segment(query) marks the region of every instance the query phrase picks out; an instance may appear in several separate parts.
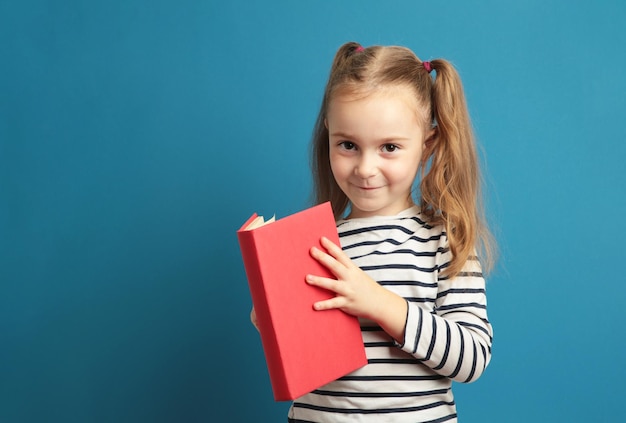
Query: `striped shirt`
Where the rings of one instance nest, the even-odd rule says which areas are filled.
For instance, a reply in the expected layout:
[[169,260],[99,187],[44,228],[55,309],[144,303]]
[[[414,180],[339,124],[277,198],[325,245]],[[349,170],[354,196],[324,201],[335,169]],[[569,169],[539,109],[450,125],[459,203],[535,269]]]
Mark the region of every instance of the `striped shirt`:
[[408,305],[404,339],[401,345],[384,332],[375,322],[360,318],[362,334],[368,360],[368,365],[295,400],[289,411],[289,422],[457,422],[456,407],[451,389],[452,381],[472,382],[482,374],[491,358],[492,329],[487,317],[485,287],[480,265],[475,256],[469,259],[460,273],[453,280],[439,275],[449,263],[451,257],[445,232],[441,226],[430,226],[421,218],[418,207],[413,207],[397,215],[338,221],[338,229],[343,250],[356,264],[381,285],[405,298]]

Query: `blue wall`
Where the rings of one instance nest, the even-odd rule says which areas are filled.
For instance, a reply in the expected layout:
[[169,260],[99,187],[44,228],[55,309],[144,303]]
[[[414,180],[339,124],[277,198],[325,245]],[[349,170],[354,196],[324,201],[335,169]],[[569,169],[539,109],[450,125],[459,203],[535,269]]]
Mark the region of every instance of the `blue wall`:
[[622,238],[626,233],[626,121],[626,9],[623,2],[526,1],[522,2],[409,1],[263,2],[188,0],[26,1],[0,1],[0,422],[127,422],[284,421],[287,404],[273,402],[258,336],[247,318],[251,304],[234,233],[252,211],[283,216],[306,206],[310,184],[307,166],[308,141],[333,53],[342,42],[408,45],[424,59],[444,57],[453,61],[461,71],[476,129],[485,153],[490,211],[501,249],[501,261],[489,281],[490,314],[496,333],[492,365],[480,381],[458,388],[458,407],[464,422],[614,421],[621,414],[624,371],[626,279],[621,268],[626,261]]

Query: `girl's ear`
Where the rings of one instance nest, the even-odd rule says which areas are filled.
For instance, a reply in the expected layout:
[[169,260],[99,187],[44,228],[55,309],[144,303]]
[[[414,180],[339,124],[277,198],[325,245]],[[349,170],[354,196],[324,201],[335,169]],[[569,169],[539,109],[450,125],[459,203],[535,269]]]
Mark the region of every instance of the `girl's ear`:
[[434,126],[429,132],[426,137],[423,148],[424,152],[424,155],[429,156],[432,152],[438,140],[438,127]]

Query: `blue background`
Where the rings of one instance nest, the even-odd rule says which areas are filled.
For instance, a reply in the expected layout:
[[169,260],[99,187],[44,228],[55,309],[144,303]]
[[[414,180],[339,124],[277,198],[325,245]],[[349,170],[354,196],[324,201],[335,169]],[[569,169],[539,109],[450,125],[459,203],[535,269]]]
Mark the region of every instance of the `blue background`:
[[283,216],[307,206],[309,196],[308,143],[332,57],[340,44],[353,39],[364,44],[400,44],[412,48],[423,60],[446,57],[459,68],[484,156],[490,217],[500,245],[500,262],[488,282],[490,313],[496,332],[492,365],[478,383],[457,387],[458,408],[463,422],[612,421],[621,418],[626,340],[624,333],[626,201],[626,30],[626,6],[620,1],[424,2],[411,1],[263,2],[188,0],[166,1],[131,0],[0,1],[0,422],[129,422],[284,421],[288,404],[273,401],[258,336],[249,322],[250,300],[234,231],[253,212]]

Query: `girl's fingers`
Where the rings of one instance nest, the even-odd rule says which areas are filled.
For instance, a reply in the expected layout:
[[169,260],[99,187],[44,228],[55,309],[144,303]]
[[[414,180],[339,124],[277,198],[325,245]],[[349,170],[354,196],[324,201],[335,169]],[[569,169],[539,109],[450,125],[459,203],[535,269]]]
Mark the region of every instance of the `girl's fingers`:
[[337,245],[325,237],[322,237],[320,241],[322,246],[327,251],[324,251],[316,247],[311,247],[311,255],[335,275],[339,277],[344,270],[351,267],[352,263],[348,256],[343,251],[340,246]]
[[344,266],[332,256],[323,251],[316,247],[312,247],[310,252],[312,257],[314,258],[336,276],[339,276]]
[[314,304],[313,303],[313,308],[318,311],[325,310],[331,310],[335,308],[342,308],[341,304],[339,304],[340,300],[338,297],[334,297],[336,298],[332,298],[329,300],[319,301]]
[[250,314],[250,319],[252,323],[257,330],[259,330],[258,326],[258,322],[255,310],[253,307]]
[[341,294],[340,289],[341,284],[337,280],[318,276],[312,275],[306,275],[306,281],[308,284],[316,286],[336,293],[337,294]]
[[313,304],[313,308],[318,311],[334,309],[339,309],[343,307],[345,302],[341,297],[335,297],[330,299],[322,301],[317,302]]
[[313,304],[313,308],[319,311],[340,308],[344,306],[345,300],[341,297],[341,293],[339,291],[340,284],[337,280],[311,275],[306,275],[306,282],[311,285],[326,289],[335,293],[338,296],[325,300],[319,301]]
[[340,246],[339,246],[325,237],[321,237],[321,245],[327,250],[329,254],[342,264],[347,267],[351,262],[347,255],[343,251]]

